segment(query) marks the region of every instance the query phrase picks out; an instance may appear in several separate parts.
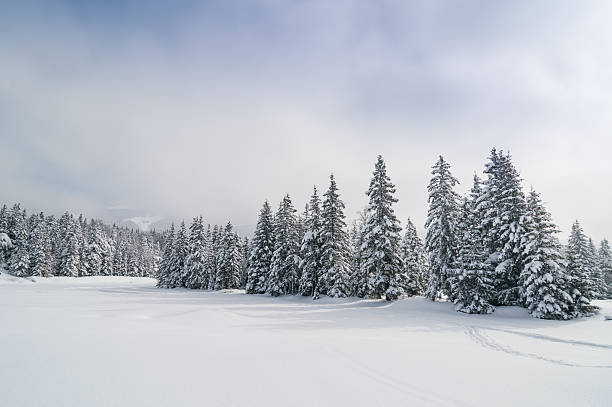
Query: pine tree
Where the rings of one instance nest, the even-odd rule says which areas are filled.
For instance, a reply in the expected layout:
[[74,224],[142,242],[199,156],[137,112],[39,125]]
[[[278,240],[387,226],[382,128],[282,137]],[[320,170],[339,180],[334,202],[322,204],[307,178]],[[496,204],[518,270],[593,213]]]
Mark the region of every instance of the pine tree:
[[183,275],[184,268],[188,247],[188,238],[185,223],[181,222],[179,229],[175,238],[170,258],[170,263],[168,285],[169,288],[181,287],[184,286]]
[[591,238],[588,238],[588,260],[590,272],[590,277],[592,286],[593,294],[593,299],[606,299],[607,295],[607,287],[604,275],[601,268],[599,264],[597,250],[593,241]]
[[174,244],[175,235],[174,224],[172,224],[168,232],[164,243],[164,247],[161,261],[158,274],[158,280],[157,287],[164,288],[170,288],[171,259],[173,250]]
[[454,188],[458,181],[450,172],[450,165],[440,156],[438,161],[432,168],[432,178],[428,186],[429,202],[428,216],[425,225],[427,232],[425,242],[425,248],[429,255],[430,277],[426,296],[434,302],[442,294],[450,295],[450,287],[448,280],[452,267],[452,262],[454,255],[456,224],[459,211],[458,203],[460,199]]
[[239,238],[233,230],[232,224],[229,221],[224,231],[220,246],[218,271],[216,277],[215,286],[215,290],[238,288],[240,284],[241,258],[241,249],[239,243]]
[[300,259],[298,255],[299,245],[299,237],[297,234],[295,211],[289,195],[286,195],[280,204],[279,209],[275,217],[274,226],[275,245],[274,252],[272,257],[270,273],[266,282],[267,283],[266,292],[272,296],[276,296],[296,293],[300,276],[300,272],[299,267]]
[[607,292],[606,299],[612,299],[612,252],[609,244],[607,239],[603,239],[600,244],[598,252],[598,265],[604,277],[607,287]]
[[364,240],[364,233],[365,225],[367,222],[367,207],[363,211],[358,212],[359,217],[355,221],[353,219],[350,237],[351,241],[351,284],[352,295],[364,298],[367,294],[367,280],[368,276],[363,274],[360,271],[361,257],[361,250]]
[[86,260],[89,270],[89,275],[108,275],[108,269],[103,268],[106,266],[106,259],[110,250],[110,248],[98,223],[92,220],[89,226],[88,237],[87,241],[88,249],[86,253],[87,257]]
[[251,246],[249,261],[249,266],[247,274],[246,291],[247,294],[263,294],[266,290],[266,281],[271,270],[271,264],[274,251],[274,227],[271,210],[267,200],[261,209],[255,232]]
[[185,262],[185,287],[193,289],[200,289],[208,287],[208,275],[206,267],[207,259],[205,235],[202,216],[194,218],[190,228],[190,232],[188,246],[188,253]]
[[19,204],[16,204],[12,209],[8,221],[8,226],[9,236],[11,239],[13,247],[8,262],[8,271],[13,275],[19,277],[25,277],[31,274],[29,269],[30,263],[28,248],[28,235],[25,210],[22,210]]
[[38,276],[47,277],[52,275],[49,252],[49,242],[47,224],[43,214],[41,213],[38,217],[38,221],[34,228],[30,240],[29,251],[30,269],[30,274],[33,276]]
[[377,298],[385,297],[388,301],[396,299],[402,295],[406,279],[403,262],[400,256],[401,228],[392,207],[397,201],[393,196],[395,188],[386,172],[386,167],[382,158],[379,154],[368,191],[369,203],[367,210],[367,221],[364,228],[363,242],[359,256],[360,260],[359,272],[361,277],[361,283],[366,282],[366,287],[357,287],[357,293]]
[[65,225],[65,235],[58,264],[59,269],[57,275],[73,277],[78,277],[81,270],[81,260],[79,243],[80,245],[78,229],[80,229],[80,227],[76,221],[70,216],[67,225]]
[[[320,236],[321,254],[320,260],[321,268],[321,278],[320,291],[331,297],[341,298],[350,295],[350,251],[348,235],[346,231],[346,225],[344,211],[345,206],[338,193],[338,188],[332,173],[330,177],[330,186],[326,193],[322,208]],[[387,289],[393,289],[388,282],[385,288],[385,295]],[[387,281],[391,280],[395,277],[391,272]]]
[[320,291],[319,284],[319,280],[322,267],[321,262],[322,247],[321,242],[321,204],[316,187],[314,187],[313,194],[307,207],[309,212],[305,216],[305,231],[302,240],[300,269],[301,267],[301,279],[299,289],[299,293],[304,296],[310,296],[318,300]]
[[249,257],[251,249],[251,245],[250,241],[248,237],[244,237],[241,243],[241,262],[240,285],[241,288],[246,288],[247,278],[249,266]]
[[516,305],[520,303],[519,286],[519,278],[522,268],[522,254],[525,248],[521,246],[523,230],[521,220],[525,213],[525,200],[521,185],[521,180],[509,154],[504,154],[493,149],[484,171],[487,177],[483,184],[483,192],[479,200],[478,210],[483,213],[482,228],[486,246],[488,250],[490,267],[493,272],[493,282],[497,295],[494,302],[497,305]]
[[523,237],[525,250],[524,255],[524,266],[520,277],[521,297],[524,304],[533,317],[545,319],[558,319],[565,320],[571,318],[572,297],[566,292],[567,278],[563,270],[563,256],[560,245],[556,237],[558,231],[549,214],[543,205],[538,194],[532,190],[528,197],[524,224],[525,230]]
[[416,228],[409,217],[407,221],[406,230],[403,238],[401,250],[401,255],[404,263],[407,280],[405,288],[405,292],[407,296],[423,295],[427,289],[428,283],[428,267],[427,260],[422,241],[418,236]]
[[587,239],[578,221],[576,221],[572,226],[567,252],[567,273],[569,276],[569,293],[572,298],[573,302],[571,314],[574,316],[592,315],[598,308],[591,305],[590,302],[593,297],[592,283],[590,280],[591,274],[589,256],[589,251]]

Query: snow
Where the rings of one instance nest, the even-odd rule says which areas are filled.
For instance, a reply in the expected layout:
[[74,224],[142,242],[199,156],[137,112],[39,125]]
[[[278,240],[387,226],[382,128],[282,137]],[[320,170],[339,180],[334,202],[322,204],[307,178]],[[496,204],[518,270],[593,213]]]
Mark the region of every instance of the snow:
[[433,303],[420,297],[393,302],[368,300],[295,297],[272,298],[264,295],[245,295],[240,289],[220,292],[156,289],[154,279],[119,277],[49,278],[18,279],[2,274],[0,278],[0,398],[3,406],[166,406],[170,405],[249,406],[369,406],[373,405],[432,406],[524,405],[605,406],[612,400],[612,322],[604,319],[612,313],[612,301],[597,301],[603,312],[597,316],[569,321],[548,321],[531,318],[523,308],[501,306],[492,315],[468,315],[455,312],[451,303]]

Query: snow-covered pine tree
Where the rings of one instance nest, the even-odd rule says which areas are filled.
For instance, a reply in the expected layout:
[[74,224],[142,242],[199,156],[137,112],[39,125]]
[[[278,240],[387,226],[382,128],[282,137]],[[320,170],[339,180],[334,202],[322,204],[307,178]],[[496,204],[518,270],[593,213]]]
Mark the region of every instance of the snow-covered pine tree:
[[272,215],[270,207],[267,200],[261,209],[255,232],[251,246],[249,261],[249,266],[247,274],[246,291],[247,294],[263,294],[266,290],[266,281],[270,272],[272,259],[274,251],[274,227]]
[[477,208],[478,200],[482,192],[480,179],[475,175],[472,188],[469,197],[464,199],[461,205],[460,217],[457,222],[455,241],[457,245],[454,250],[453,271],[448,280],[451,287],[451,296],[456,306],[457,311],[468,313],[488,314],[494,311],[494,307],[490,303],[494,295],[490,270],[486,262],[488,255],[483,243],[481,228],[482,219]]
[[65,235],[63,239],[62,249],[59,260],[59,266],[58,275],[63,276],[78,277],[82,268],[80,250],[79,244],[80,244],[79,234],[80,230],[80,226],[76,220],[71,216],[70,216],[66,225]]
[[366,296],[367,282],[367,275],[365,275],[360,272],[361,257],[361,249],[364,239],[364,230],[367,219],[367,207],[363,210],[358,212],[358,219],[353,220],[350,234],[351,246],[351,283],[350,281],[352,295],[362,298]]
[[428,283],[428,269],[427,258],[423,244],[417,233],[416,227],[408,217],[405,233],[402,242],[401,253],[404,263],[405,271],[407,278],[405,289],[406,295],[410,296],[423,295],[427,289]]
[[598,308],[590,304],[593,294],[592,283],[590,279],[591,275],[588,242],[586,237],[578,221],[576,221],[572,226],[567,249],[567,273],[569,276],[569,292],[573,301],[571,313],[575,317],[588,315],[592,315]]
[[182,287],[184,283],[183,280],[183,273],[188,247],[188,238],[185,224],[183,220],[175,237],[170,259],[170,270],[168,282],[168,288]]
[[239,244],[239,237],[233,230],[232,224],[229,221],[225,228],[220,245],[220,249],[217,274],[215,284],[215,290],[239,288],[240,284],[241,258],[241,248]]
[[108,270],[102,269],[105,264],[105,259],[107,258],[110,248],[106,241],[105,237],[100,226],[96,221],[92,220],[89,226],[87,243],[88,245],[88,249],[86,253],[87,257],[86,259],[89,269],[89,275],[108,275]]
[[386,166],[382,158],[379,154],[368,191],[366,193],[369,197],[369,204],[367,210],[367,221],[364,228],[363,242],[359,256],[360,260],[359,271],[362,281],[367,280],[367,287],[357,287],[357,293],[377,298],[383,297],[388,301],[397,299],[404,294],[403,289],[406,279],[403,262],[400,254],[401,228],[391,205],[398,200],[393,196],[395,188],[386,172]]
[[174,224],[172,224],[166,236],[164,243],[163,252],[158,273],[158,280],[157,287],[164,288],[170,288],[170,282],[171,260],[174,243],[175,235]]
[[451,271],[455,245],[455,231],[459,207],[459,196],[453,188],[460,182],[450,173],[450,166],[441,155],[432,169],[432,178],[428,186],[428,200],[429,206],[427,219],[425,225],[427,232],[425,242],[425,249],[428,254],[430,275],[426,296],[434,301],[443,294],[450,296],[450,286],[447,280]]
[[593,241],[589,236],[588,241],[588,258],[589,266],[591,274],[590,276],[592,287],[593,295],[593,299],[606,299],[607,295],[607,287],[604,275],[599,265],[598,258],[597,250]]
[[249,270],[249,258],[251,247],[250,241],[248,237],[244,237],[241,243],[241,262],[240,285],[241,289],[246,287],[248,268]]
[[13,207],[9,216],[8,223],[9,236],[12,241],[13,249],[8,260],[8,271],[13,275],[19,277],[24,277],[30,275],[30,262],[28,248],[28,234],[25,210],[22,210],[19,204],[13,205]]
[[30,275],[37,276],[47,277],[51,274],[49,252],[49,241],[46,221],[43,214],[41,212],[37,217],[38,220],[32,231],[30,238],[29,245]]
[[608,240],[604,238],[601,242],[598,251],[598,265],[604,277],[607,287],[607,299],[612,299],[612,251],[609,244]]
[[194,218],[190,227],[190,231],[188,245],[188,252],[185,262],[184,279],[185,287],[193,289],[200,289],[208,287],[208,275],[206,267],[207,261],[205,234],[202,216]]
[[561,246],[555,235],[559,232],[550,215],[545,208],[539,195],[532,189],[527,198],[527,205],[523,223],[525,230],[523,237],[525,250],[523,254],[524,258],[523,270],[520,276],[521,297],[524,304],[532,316],[537,318],[566,320],[572,318],[571,309],[573,300],[567,291],[567,277],[564,272],[563,267],[564,260]]
[[267,281],[266,293],[275,296],[297,293],[300,275],[299,265],[300,259],[298,254],[299,248],[299,237],[297,233],[295,210],[288,194],[286,195],[281,202],[277,213],[274,220],[274,225],[275,247],[271,263],[271,269]]
[[[338,188],[332,173],[330,177],[330,187],[324,195],[324,200],[322,205],[320,242],[321,246],[321,265],[320,292],[332,297],[339,298],[346,297],[351,294],[350,283],[350,252],[349,239],[347,234],[344,210],[345,206],[338,193]],[[396,278],[394,270],[390,269],[384,278],[383,287],[379,287],[381,294],[388,295],[388,299],[396,299],[393,284]]]
[[298,293],[304,296],[312,296],[314,300],[319,298],[319,279],[322,268],[321,261],[321,202],[315,185],[308,207],[308,212],[305,216],[305,231],[302,238],[300,267],[301,269],[301,277]]
[[504,154],[493,149],[488,162],[485,167],[487,178],[483,183],[483,192],[479,200],[478,210],[483,213],[482,230],[489,256],[490,268],[493,272],[493,284],[497,294],[494,300],[494,305],[516,305],[520,303],[519,286],[519,278],[522,268],[522,254],[525,248],[521,246],[523,230],[521,220],[525,213],[525,200],[521,185],[521,180],[509,154]]

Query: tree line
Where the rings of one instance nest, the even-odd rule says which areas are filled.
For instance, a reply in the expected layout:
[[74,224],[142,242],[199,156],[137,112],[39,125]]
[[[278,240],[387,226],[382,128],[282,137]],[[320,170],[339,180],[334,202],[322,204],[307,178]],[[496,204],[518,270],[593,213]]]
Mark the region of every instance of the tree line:
[[0,268],[5,269],[11,274],[18,277],[40,277],[63,276],[75,277],[92,276],[110,276],[156,277],[160,260],[160,235],[155,232],[143,232],[114,225],[110,226],[99,220],[87,220],[81,215],[77,218],[67,212],[58,219],[54,216],[40,213],[29,216],[19,203],[9,209],[5,204],[0,210]]

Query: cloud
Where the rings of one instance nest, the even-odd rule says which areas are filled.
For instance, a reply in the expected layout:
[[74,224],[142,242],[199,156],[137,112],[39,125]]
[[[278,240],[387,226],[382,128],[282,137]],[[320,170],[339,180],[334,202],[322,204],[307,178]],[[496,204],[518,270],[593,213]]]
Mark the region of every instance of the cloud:
[[[604,204],[612,199],[608,185],[612,171],[608,156],[611,122],[612,60],[607,40],[612,34],[606,19],[611,7],[602,2],[424,2],[262,2],[240,7],[224,2],[155,4],[145,9],[121,2],[99,5],[70,2],[33,6],[10,4],[0,15],[0,125],[3,198],[37,210],[71,210],[118,221],[153,213],[169,219],[191,218],[201,212],[212,223],[254,224],[262,200],[269,199],[274,205],[289,191],[299,209],[307,200],[313,184],[326,189],[330,171],[334,171],[350,215],[361,209],[376,155],[383,153],[399,196],[398,216],[424,222],[429,169],[439,153],[446,155],[467,191],[473,171],[480,171],[491,146],[511,150],[526,183],[540,191],[563,230],[577,217],[596,240],[610,233],[612,222]],[[119,201],[126,210],[109,209]]]

